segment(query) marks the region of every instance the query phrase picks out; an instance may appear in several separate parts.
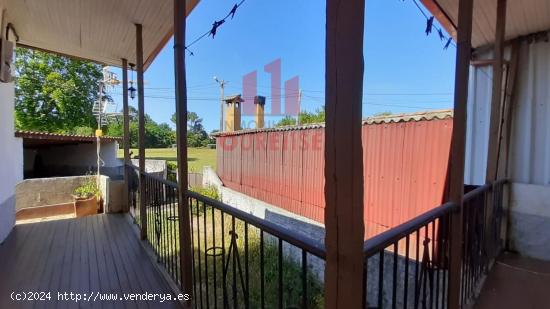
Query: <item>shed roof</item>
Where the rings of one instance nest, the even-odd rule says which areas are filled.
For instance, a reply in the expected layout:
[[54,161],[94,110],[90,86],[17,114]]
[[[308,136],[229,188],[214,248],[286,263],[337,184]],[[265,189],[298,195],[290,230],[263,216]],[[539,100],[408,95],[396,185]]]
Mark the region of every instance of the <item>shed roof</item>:
[[[79,135],[69,134],[61,134],[44,132],[26,131],[16,131],[15,136],[24,139],[24,145],[36,145],[38,144],[43,145],[62,144],[73,143],[91,143],[96,141],[96,137],[94,136]],[[121,142],[123,138],[119,137],[102,136],[100,139],[101,141],[114,142]]]
[[[363,120],[363,125],[370,124],[381,124],[388,123],[407,122],[422,121],[439,120],[451,118],[453,117],[453,109],[444,109],[442,110],[437,110],[408,113],[395,114],[369,117]],[[322,123],[313,123],[315,124],[296,125],[259,129],[247,129],[230,132],[218,132],[211,135],[215,137],[247,134],[261,132],[268,132],[287,131],[302,130],[324,128],[326,124]]]
[[[173,35],[173,0],[24,0],[6,0],[3,9],[6,9],[4,25],[11,23],[19,36],[18,45],[98,62],[103,64],[120,67],[122,58],[126,59],[131,63],[136,63],[136,35],[135,24],[142,24],[143,30],[144,68],[146,69]],[[199,0],[188,0],[185,7],[188,16]]]

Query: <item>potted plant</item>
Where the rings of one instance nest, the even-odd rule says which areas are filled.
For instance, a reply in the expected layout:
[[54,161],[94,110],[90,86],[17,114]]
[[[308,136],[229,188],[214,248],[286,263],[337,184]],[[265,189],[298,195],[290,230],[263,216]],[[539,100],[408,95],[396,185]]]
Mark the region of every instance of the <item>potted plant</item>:
[[98,213],[99,203],[101,196],[101,192],[96,182],[95,177],[89,177],[84,184],[76,188],[73,195],[75,202],[74,201],[75,213],[76,217],[81,217],[96,214]]

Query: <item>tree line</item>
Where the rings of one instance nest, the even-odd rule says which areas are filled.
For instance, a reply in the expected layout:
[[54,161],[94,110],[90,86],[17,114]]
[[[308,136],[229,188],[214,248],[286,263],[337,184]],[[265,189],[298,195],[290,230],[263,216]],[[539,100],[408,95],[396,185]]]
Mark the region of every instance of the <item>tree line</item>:
[[[98,122],[92,112],[94,103],[98,101],[101,95],[102,100],[113,100],[106,92],[99,94],[99,84],[103,78],[101,65],[94,63],[23,48],[16,48],[16,57],[15,64],[16,72],[15,95],[15,125],[17,130],[23,130],[66,134],[93,135]],[[157,123],[146,113],[145,118],[145,148],[161,148],[170,147],[176,143],[176,133],[168,123]],[[203,127],[201,118],[195,112],[188,112],[188,147],[204,147],[213,142]],[[102,127],[107,135],[123,137],[123,123],[122,116],[112,118],[106,126]],[[138,141],[138,131],[137,110],[130,106],[130,146],[136,149]],[[175,123],[175,114],[171,120]]]

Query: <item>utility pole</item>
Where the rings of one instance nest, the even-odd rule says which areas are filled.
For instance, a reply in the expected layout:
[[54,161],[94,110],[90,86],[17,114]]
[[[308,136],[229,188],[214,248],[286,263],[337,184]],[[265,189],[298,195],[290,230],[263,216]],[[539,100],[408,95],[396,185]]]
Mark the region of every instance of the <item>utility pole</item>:
[[227,83],[225,80],[220,80],[215,76],[214,75],[214,79],[220,86],[220,132],[223,132],[224,130],[224,88]]
[[302,89],[299,89],[298,98],[298,114],[296,120],[296,125],[301,125],[300,120],[301,105],[302,99]]

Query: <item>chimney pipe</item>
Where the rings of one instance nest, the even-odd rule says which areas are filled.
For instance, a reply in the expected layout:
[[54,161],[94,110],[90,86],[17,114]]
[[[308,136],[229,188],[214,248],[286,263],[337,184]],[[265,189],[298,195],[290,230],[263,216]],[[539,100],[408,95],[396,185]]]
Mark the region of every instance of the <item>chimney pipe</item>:
[[263,96],[256,96],[254,97],[255,111],[255,118],[256,128],[259,129],[264,128],[264,110],[266,98]]

